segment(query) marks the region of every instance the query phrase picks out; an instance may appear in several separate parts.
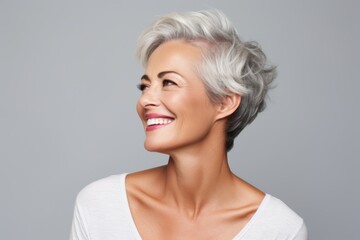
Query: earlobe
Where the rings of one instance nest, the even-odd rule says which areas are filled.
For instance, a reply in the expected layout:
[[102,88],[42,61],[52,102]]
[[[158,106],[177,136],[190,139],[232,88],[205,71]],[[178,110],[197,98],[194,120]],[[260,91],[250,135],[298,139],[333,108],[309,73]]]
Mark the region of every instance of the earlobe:
[[217,120],[228,117],[229,116],[234,112],[235,112],[238,107],[240,106],[241,100],[241,96],[237,94],[233,94],[225,96],[219,105]]

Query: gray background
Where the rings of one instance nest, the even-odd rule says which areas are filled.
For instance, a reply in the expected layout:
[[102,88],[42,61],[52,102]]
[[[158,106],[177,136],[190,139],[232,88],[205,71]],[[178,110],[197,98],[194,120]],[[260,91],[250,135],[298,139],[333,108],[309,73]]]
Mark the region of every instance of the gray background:
[[166,163],[165,156],[146,152],[143,148],[144,135],[135,110],[135,104],[139,93],[135,87],[143,71],[134,56],[135,43],[138,36],[158,15],[172,11],[197,10],[216,7],[224,11],[236,26],[243,40],[258,40],[272,62],[278,65],[277,87],[271,92],[268,107],[237,139],[235,148],[230,155],[232,169],[242,177],[267,192],[282,199],[305,219],[312,239],[358,239],[360,222],[359,155],[359,56],[360,30],[359,3],[355,1],[209,1],[131,1],[127,3],[119,1],[0,1],[0,194],[0,239],[8,240],[17,239],[67,239],[71,223],[74,200],[78,191],[92,181],[113,174],[134,171]]

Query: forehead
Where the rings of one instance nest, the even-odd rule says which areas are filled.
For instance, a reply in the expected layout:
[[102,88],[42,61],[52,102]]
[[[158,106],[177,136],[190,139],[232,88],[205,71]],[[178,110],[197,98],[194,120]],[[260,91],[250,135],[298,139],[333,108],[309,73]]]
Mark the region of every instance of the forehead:
[[173,40],[164,43],[157,47],[151,55],[150,55],[146,69],[146,72],[150,74],[153,71],[177,71],[182,72],[191,71],[195,71],[195,68],[200,64],[201,60],[201,52],[200,48],[190,43],[186,42],[182,40]]

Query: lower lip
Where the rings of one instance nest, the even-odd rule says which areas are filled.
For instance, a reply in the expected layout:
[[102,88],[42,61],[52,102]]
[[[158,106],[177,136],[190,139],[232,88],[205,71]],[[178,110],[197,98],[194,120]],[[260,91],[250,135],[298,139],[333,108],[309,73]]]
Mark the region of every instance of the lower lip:
[[171,122],[167,124],[155,125],[147,126],[146,129],[146,131],[152,131],[166,126],[172,123],[173,122]]

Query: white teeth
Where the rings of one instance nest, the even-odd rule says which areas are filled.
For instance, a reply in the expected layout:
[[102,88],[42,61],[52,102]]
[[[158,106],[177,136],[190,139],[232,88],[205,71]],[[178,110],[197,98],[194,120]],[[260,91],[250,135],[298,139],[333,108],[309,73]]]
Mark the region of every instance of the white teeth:
[[171,123],[173,121],[172,119],[164,118],[152,118],[147,120],[147,124],[148,126],[155,125],[162,125]]

